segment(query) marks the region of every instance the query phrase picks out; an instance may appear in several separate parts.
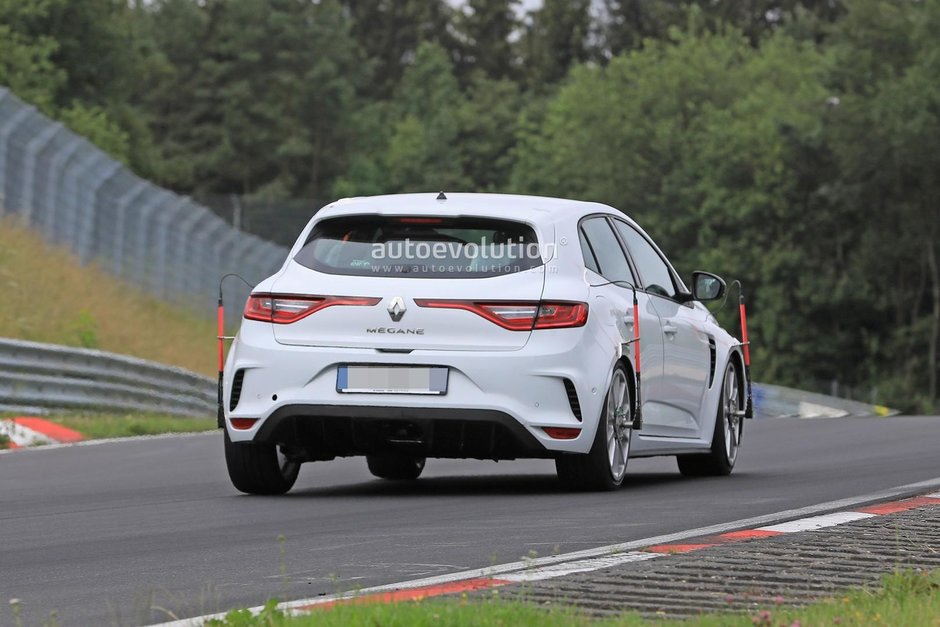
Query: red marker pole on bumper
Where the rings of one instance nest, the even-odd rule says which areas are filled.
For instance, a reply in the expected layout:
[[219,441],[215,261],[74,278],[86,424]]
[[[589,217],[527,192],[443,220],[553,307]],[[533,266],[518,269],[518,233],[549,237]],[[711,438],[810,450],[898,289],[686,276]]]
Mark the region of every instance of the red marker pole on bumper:
[[218,302],[217,314],[218,346],[218,371],[221,375],[224,367],[224,342],[223,338],[224,334],[224,307],[221,297]]
[[747,330],[747,322],[745,300],[742,292],[739,296],[739,307],[741,327],[742,344],[744,359],[744,366],[746,386],[746,397],[745,418],[753,418],[753,412],[752,391],[750,369],[749,341]]
[[634,359],[636,390],[635,392],[636,400],[636,405],[633,420],[633,430],[639,430],[642,428],[641,393],[641,364],[640,357],[641,353],[640,346],[640,322],[638,300],[634,289],[633,296],[633,333]]
[[747,329],[746,309],[743,295],[741,295],[739,305],[743,350],[745,367],[749,369],[750,365],[749,348]]
[[217,423],[219,428],[224,427],[223,392],[224,347],[224,309],[223,300],[220,292],[217,311],[217,332],[218,354],[218,376],[217,399]]

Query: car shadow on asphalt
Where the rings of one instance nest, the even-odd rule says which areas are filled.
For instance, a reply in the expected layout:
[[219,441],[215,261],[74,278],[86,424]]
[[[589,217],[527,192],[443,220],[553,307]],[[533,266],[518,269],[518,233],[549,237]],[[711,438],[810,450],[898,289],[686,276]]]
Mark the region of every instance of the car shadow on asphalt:
[[[553,475],[518,475],[489,475],[434,477],[424,478],[413,481],[392,481],[376,479],[360,483],[335,486],[314,487],[303,489],[296,488],[287,495],[294,498],[303,497],[396,496],[428,497],[451,496],[501,496],[579,494],[601,494],[582,490],[563,484]],[[608,494],[627,493],[636,490],[689,481],[677,473],[645,473],[632,475],[628,474],[620,491]]]

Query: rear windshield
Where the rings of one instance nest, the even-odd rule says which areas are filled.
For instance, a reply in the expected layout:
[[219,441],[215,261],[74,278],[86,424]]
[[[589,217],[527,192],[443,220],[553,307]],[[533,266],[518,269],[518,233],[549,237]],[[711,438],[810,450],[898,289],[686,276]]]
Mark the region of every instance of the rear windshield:
[[520,272],[541,266],[542,262],[536,234],[530,226],[515,221],[484,218],[461,218],[414,216],[349,216],[324,220],[316,224],[307,241],[294,258],[297,263],[321,272],[346,275],[423,278],[481,278]]

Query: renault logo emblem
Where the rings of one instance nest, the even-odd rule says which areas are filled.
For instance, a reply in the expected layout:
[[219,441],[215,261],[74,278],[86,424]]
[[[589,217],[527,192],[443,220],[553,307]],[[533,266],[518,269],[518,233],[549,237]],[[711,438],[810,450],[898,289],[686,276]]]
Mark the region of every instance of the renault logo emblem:
[[399,296],[395,296],[391,301],[387,309],[392,321],[397,322],[401,320],[406,311],[406,307],[403,298]]

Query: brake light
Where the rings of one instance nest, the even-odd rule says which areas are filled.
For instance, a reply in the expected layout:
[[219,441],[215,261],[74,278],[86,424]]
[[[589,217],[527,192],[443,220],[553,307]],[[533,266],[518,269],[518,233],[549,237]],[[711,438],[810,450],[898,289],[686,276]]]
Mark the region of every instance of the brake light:
[[551,302],[481,302],[458,300],[415,299],[415,304],[420,307],[454,309],[465,310],[476,314],[506,329],[516,331],[530,331],[534,329],[550,329],[580,327],[586,323],[588,312],[587,303]]
[[402,224],[442,224],[443,220],[440,218],[409,217],[408,217],[404,217],[397,220]]
[[244,313],[246,319],[279,324],[289,324],[306,317],[330,306],[374,306],[380,302],[381,298],[361,297],[329,296],[302,296],[267,294],[252,294],[247,301]]

